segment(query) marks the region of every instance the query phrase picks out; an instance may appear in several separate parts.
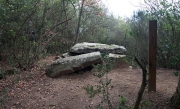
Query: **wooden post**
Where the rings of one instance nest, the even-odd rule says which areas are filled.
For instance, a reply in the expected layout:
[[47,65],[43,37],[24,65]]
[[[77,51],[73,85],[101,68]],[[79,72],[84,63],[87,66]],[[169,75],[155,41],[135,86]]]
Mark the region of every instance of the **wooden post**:
[[157,49],[157,21],[155,20],[150,20],[149,23],[149,78],[148,87],[149,87],[148,91],[156,91],[156,63],[157,57],[156,59]]

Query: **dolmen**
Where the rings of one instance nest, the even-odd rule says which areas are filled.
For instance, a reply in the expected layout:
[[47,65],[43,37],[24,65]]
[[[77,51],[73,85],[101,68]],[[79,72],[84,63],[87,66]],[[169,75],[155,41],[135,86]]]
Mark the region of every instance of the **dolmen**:
[[122,55],[126,52],[126,48],[122,46],[116,45],[110,45],[98,43],[92,43],[82,42],[84,43],[79,43],[73,46],[68,53],[66,53],[61,56],[56,58],[56,60],[51,63],[51,64],[46,67],[46,72],[45,74],[50,77],[55,78],[53,77],[58,77],[62,75],[73,73],[73,72],[81,70],[85,68],[101,62],[101,53],[104,53],[109,54],[109,57],[118,58],[125,57],[125,55]]

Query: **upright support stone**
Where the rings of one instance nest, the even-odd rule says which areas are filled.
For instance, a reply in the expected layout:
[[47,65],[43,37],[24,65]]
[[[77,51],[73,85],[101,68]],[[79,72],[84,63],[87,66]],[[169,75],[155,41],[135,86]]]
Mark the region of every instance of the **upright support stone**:
[[55,78],[53,77],[58,77],[62,75],[69,74],[74,72],[80,70],[97,63],[101,62],[101,56],[100,52],[91,52],[93,53],[89,53],[76,56],[68,57],[64,58],[60,58],[56,60],[52,63],[46,67],[46,72],[45,74],[50,77]]
[[157,21],[155,20],[150,20],[149,23],[149,84],[148,82],[149,87],[148,91],[156,91],[156,64],[157,56],[156,58],[157,50]]

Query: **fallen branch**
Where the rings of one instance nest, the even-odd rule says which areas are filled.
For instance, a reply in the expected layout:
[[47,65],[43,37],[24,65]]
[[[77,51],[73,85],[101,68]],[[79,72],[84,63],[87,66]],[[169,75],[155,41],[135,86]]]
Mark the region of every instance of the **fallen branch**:
[[135,56],[135,60],[137,63],[141,68],[143,73],[142,74],[143,77],[141,86],[139,91],[138,94],[134,108],[135,109],[139,109],[139,107],[142,97],[143,94],[146,86],[147,84],[146,73],[147,75],[147,70],[145,66],[144,64],[143,66],[143,64],[139,62],[139,61]]

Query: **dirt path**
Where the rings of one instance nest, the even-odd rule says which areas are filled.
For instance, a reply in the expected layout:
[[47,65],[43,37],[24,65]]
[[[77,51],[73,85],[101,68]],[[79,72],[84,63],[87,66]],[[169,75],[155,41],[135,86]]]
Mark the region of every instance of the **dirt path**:
[[[86,106],[92,109],[95,109],[95,107],[101,100],[97,97],[90,99],[83,88],[89,84],[94,85],[98,83],[99,79],[93,76],[92,72],[88,71],[83,74],[73,74],[62,76],[56,79],[52,79],[44,75],[44,70],[39,68],[39,66],[35,66],[30,72],[24,72],[20,74],[10,76],[4,79],[0,80],[0,84],[1,98],[0,97],[1,108],[8,109],[67,109],[85,109]],[[108,75],[109,79],[113,79],[111,84],[114,88],[110,89],[111,99],[113,102],[113,106],[118,109],[119,100],[119,96],[124,96],[127,100],[127,105],[133,106],[141,83],[141,69],[131,69],[126,65],[120,64],[117,68],[112,70]],[[144,108],[155,109],[171,109],[168,104],[170,99],[174,92],[177,85],[178,77],[174,76],[173,70],[162,69],[158,69],[157,74],[157,92],[149,92],[145,91],[142,101],[144,105],[148,105]]]

